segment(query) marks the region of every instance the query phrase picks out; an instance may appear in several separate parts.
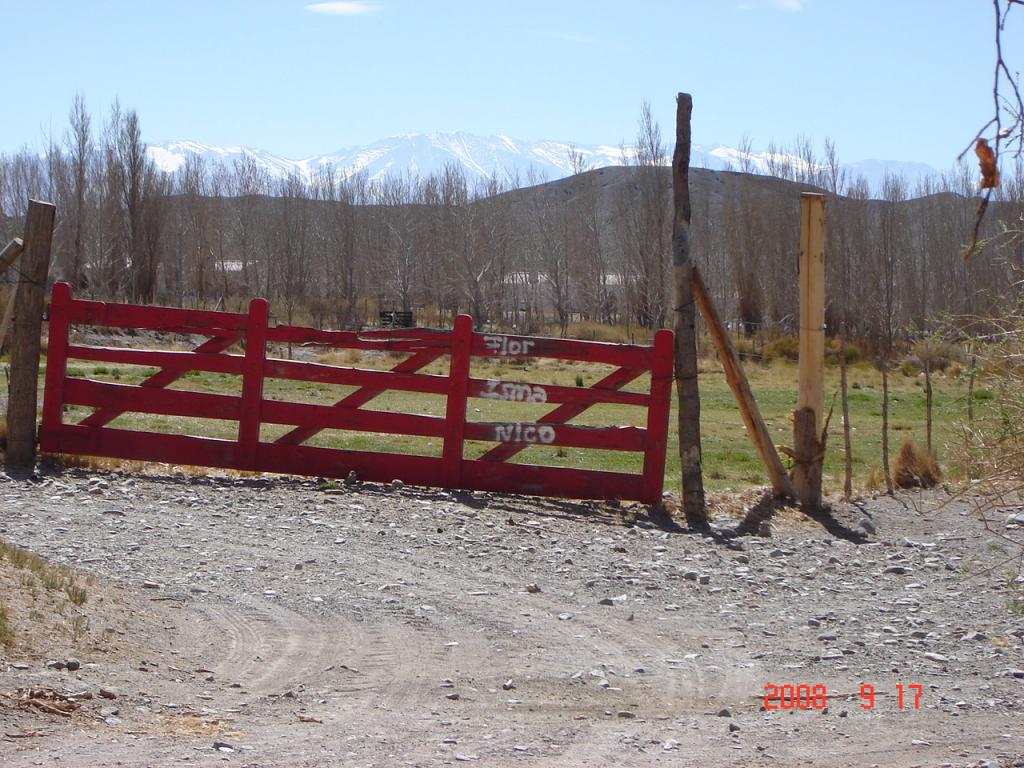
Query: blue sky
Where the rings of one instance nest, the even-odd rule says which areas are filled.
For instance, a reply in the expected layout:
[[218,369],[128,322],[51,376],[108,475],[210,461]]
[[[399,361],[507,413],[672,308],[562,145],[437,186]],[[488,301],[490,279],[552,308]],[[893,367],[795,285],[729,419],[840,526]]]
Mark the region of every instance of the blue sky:
[[[113,98],[138,111],[146,142],[187,139],[218,145],[248,145],[296,159],[403,133],[454,130],[591,144],[631,142],[642,102],[649,99],[667,140],[674,133],[674,93],[683,89],[694,94],[694,139],[701,143],[737,144],[745,132],[761,148],[772,139],[786,144],[804,133],[818,144],[831,136],[843,161],[879,158],[925,162],[947,168],[991,114],[992,8],[988,0],[385,0],[318,4],[297,0],[0,0],[5,65],[0,153],[42,145],[45,134],[62,135],[73,95],[80,91],[94,116],[105,117]],[[1003,48],[1024,67],[1024,7],[1013,12]]]

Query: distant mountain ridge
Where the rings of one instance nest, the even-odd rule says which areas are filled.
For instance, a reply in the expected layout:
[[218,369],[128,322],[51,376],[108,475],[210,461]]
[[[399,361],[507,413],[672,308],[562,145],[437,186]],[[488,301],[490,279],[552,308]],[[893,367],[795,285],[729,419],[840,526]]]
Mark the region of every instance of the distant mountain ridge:
[[[579,145],[552,140],[526,141],[502,135],[480,136],[464,132],[449,133],[419,133],[390,137],[368,144],[302,159],[290,159],[265,151],[241,146],[219,147],[191,141],[176,141],[148,146],[148,155],[163,172],[173,173],[183,166],[189,156],[201,156],[205,161],[229,164],[246,156],[275,180],[295,173],[307,181],[328,165],[345,178],[363,171],[371,181],[391,175],[427,176],[442,171],[446,165],[454,163],[461,167],[471,181],[495,177],[504,182],[515,176],[522,185],[561,179],[574,173],[572,153],[586,170],[626,165],[632,161],[633,147],[618,145]],[[767,173],[773,161],[799,164],[801,160],[791,155],[748,152],[723,145],[693,145],[690,166],[716,170],[740,170],[745,164],[756,173]],[[885,172],[902,173],[911,185],[922,177],[936,174],[936,170],[927,164],[873,159],[843,165],[852,177],[863,174],[873,190],[880,189]]]

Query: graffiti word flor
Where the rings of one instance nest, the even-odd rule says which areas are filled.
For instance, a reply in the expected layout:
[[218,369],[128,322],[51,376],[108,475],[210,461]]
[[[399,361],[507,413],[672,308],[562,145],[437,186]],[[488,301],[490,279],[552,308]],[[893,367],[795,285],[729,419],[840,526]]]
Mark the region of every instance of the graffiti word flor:
[[484,343],[487,348],[498,355],[505,356],[516,356],[529,354],[531,348],[536,344],[535,340],[510,338],[504,335],[492,335],[484,335]]
[[532,403],[547,403],[547,394],[545,389],[538,385],[525,384],[488,380],[486,384],[486,390],[480,393],[480,397],[488,399]]
[[549,425],[543,425],[516,423],[495,425],[495,440],[501,442],[512,443],[551,444],[555,439],[555,428]]

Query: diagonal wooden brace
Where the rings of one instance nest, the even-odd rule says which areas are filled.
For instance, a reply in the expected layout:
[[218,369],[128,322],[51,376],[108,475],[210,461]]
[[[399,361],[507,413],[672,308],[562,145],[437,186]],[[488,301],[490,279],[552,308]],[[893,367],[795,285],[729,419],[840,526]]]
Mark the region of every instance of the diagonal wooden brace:
[[[165,388],[179,379],[187,373],[188,369],[170,369],[164,368],[152,375],[142,382],[140,386],[152,388]],[[236,334],[214,337],[201,344],[193,350],[193,354],[217,354],[222,352],[238,341],[240,336]],[[103,427],[127,411],[111,408],[97,410],[81,422],[80,426]]]

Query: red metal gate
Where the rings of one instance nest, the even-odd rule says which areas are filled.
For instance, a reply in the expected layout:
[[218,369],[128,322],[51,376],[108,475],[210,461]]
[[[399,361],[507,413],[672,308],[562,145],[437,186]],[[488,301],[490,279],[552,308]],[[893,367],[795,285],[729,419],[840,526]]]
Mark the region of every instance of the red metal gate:
[[[660,500],[663,484],[673,363],[673,332],[658,330],[652,347],[474,332],[472,318],[460,314],[452,331],[419,328],[368,332],[329,331],[268,324],[269,302],[254,298],[247,314],[114,304],[72,299],[70,286],[59,282],[53,289],[40,445],[43,451],[265,472],[344,477],[353,470],[360,479],[382,483],[397,479],[410,484],[567,497],[632,499],[652,503]],[[555,358],[613,365],[616,369],[589,388],[520,383],[470,377],[470,358]],[[643,453],[642,474],[509,463],[509,459],[534,444]],[[326,428],[440,438],[444,442],[440,457],[307,446],[303,443]],[[69,344],[71,326],[92,326],[205,336],[209,339],[190,351],[159,351]],[[411,355],[387,371],[267,358],[267,344],[303,344],[325,348],[385,351]],[[237,439],[230,440],[113,428],[107,425],[126,412],[238,421]],[[358,387],[332,406],[265,399],[263,385],[270,378]],[[486,422],[466,420],[469,398],[557,404],[536,422]],[[364,409],[364,405],[390,389],[447,396],[445,417]],[[103,382],[68,375],[67,359],[159,368],[138,386]],[[647,408],[646,428],[578,426],[566,423],[599,402]],[[193,370],[241,376],[240,396],[167,388]],[[466,440],[498,443],[478,459],[463,458]],[[417,372],[443,355],[451,358],[447,377]],[[261,424],[287,425],[292,429],[273,441],[261,441]],[[64,423],[65,406],[85,406],[95,410],[77,423]],[[650,371],[650,392],[623,392],[620,388]],[[244,345],[244,355],[225,353],[234,344]]]

